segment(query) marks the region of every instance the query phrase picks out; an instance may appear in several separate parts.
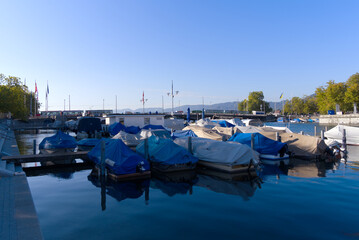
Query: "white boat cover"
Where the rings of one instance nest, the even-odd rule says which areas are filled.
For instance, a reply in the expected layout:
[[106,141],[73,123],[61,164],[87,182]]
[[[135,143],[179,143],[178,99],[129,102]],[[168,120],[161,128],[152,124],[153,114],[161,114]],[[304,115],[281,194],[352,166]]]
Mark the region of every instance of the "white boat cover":
[[220,126],[220,125],[214,122],[213,122],[209,119],[202,119],[198,120],[194,123],[189,125],[192,126],[197,126],[209,128],[212,128],[216,126]]
[[292,132],[289,128],[285,127],[279,127],[269,126],[265,126],[260,128],[262,130],[260,131],[271,132],[287,133],[292,133]]
[[263,126],[263,122],[259,119],[242,119],[242,121],[245,125],[246,126]]
[[256,133],[261,131],[261,128],[260,127],[250,126],[237,126],[238,129],[243,133]]
[[234,118],[232,119],[226,119],[226,121],[236,126],[245,126],[245,125],[242,121],[242,120],[238,118]]
[[151,131],[150,130],[142,129],[139,133],[135,134],[131,134],[124,132],[126,131],[121,131],[113,137],[111,138],[114,139],[121,139],[127,146],[131,147],[136,146],[143,140],[152,136],[153,135]]
[[203,138],[211,139],[219,141],[222,141],[225,137],[226,139],[225,135],[221,134],[214,130],[204,127],[197,126],[191,125],[186,127],[182,130],[192,130],[198,137]]
[[[311,158],[325,157],[328,147],[323,140],[317,137],[292,133],[278,133],[281,138],[281,142],[288,144],[288,148],[289,152],[293,153],[294,157]],[[276,140],[276,132],[268,132],[262,131],[261,134],[271,139]]]
[[359,145],[359,129],[358,127],[354,127],[342,125],[337,125],[337,126],[324,133],[324,136],[329,139],[333,139],[339,142],[340,143],[342,143],[343,133],[344,128],[346,131],[346,139],[347,144],[354,145]]
[[[192,151],[194,156],[200,160],[209,162],[232,166],[234,165],[249,164],[252,160],[254,164],[257,164],[259,159],[258,154],[246,145],[234,142],[221,142],[209,139],[201,138],[192,138]],[[188,137],[186,138],[178,138],[174,140],[175,143],[187,149],[188,149]]]

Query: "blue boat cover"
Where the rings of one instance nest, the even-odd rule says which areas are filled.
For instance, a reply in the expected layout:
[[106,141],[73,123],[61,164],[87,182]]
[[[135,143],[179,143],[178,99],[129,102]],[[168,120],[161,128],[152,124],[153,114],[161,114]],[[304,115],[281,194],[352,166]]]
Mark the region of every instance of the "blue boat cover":
[[279,153],[285,153],[287,149],[287,144],[267,138],[259,133],[235,133],[228,141],[232,141],[237,142],[251,146],[251,135],[253,134],[254,136],[254,150],[261,154],[277,155]]
[[79,119],[77,130],[79,132],[95,133],[95,131],[100,132],[102,131],[101,121],[99,118],[89,117],[83,117]]
[[213,122],[218,124],[222,127],[234,127],[236,126],[224,120],[210,120]]
[[72,148],[76,148],[77,146],[77,142],[75,138],[69,135],[62,132],[63,131],[58,131],[56,134],[50,137],[45,137],[39,145],[39,149],[59,149]]
[[157,125],[147,124],[149,125],[145,125],[142,129],[146,129],[149,130],[149,129],[153,130],[162,129],[166,129],[161,125]]
[[126,127],[122,124],[118,122],[115,123],[110,125],[108,129],[109,133],[113,136],[114,136],[121,131],[125,131]]
[[109,132],[113,137],[121,131],[125,131],[126,133],[133,134],[137,134],[141,130],[139,127],[135,126],[131,126],[127,127],[122,124],[118,122],[115,123],[109,126]]
[[171,135],[173,139],[185,137],[199,137],[191,130],[176,130],[178,131],[174,131]]
[[97,164],[99,164],[101,160],[101,150],[102,140],[105,141],[105,157],[106,167],[113,173],[118,175],[135,173],[141,171],[148,171],[150,168],[149,163],[142,157],[134,152],[129,148],[119,139],[110,139],[102,138],[96,145],[88,154],[90,159]]
[[140,132],[142,130],[137,126],[129,126],[128,128],[127,126],[125,131],[130,134],[136,134]]
[[[148,152],[150,159],[150,161],[166,165],[182,164],[187,163],[195,163],[199,160],[190,154],[186,149],[176,144],[171,140],[158,137],[152,135],[148,140]],[[145,154],[145,141],[142,141],[136,148],[136,152],[140,153],[143,157]]]
[[77,142],[78,145],[81,146],[95,146],[100,140],[101,139],[93,138],[86,138],[84,139],[83,139]]

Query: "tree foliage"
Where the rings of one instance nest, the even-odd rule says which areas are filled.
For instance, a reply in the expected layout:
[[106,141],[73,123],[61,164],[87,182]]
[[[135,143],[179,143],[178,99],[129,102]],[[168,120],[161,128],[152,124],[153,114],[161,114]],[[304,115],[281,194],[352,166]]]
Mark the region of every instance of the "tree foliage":
[[255,111],[262,111],[269,112],[273,110],[270,107],[269,103],[264,101],[264,96],[262,91],[254,91],[249,93],[248,100],[246,99],[238,103],[238,110],[241,111],[250,111],[248,112]]
[[[30,113],[30,101],[35,112],[35,97],[33,93],[29,92],[28,88],[21,82],[20,78],[12,76],[7,77],[3,74],[0,74],[0,112],[6,113],[11,112],[14,118],[27,119]],[[37,102],[37,108],[39,108],[39,104]]]

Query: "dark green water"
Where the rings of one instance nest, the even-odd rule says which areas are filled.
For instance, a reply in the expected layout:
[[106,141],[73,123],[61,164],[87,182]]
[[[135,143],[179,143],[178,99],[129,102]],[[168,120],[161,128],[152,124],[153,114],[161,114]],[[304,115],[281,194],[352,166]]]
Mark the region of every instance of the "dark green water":
[[[86,170],[45,175],[28,178],[41,226],[45,239],[359,239],[359,163],[359,147],[349,147],[349,163],[318,163],[306,161],[294,160],[288,168],[264,167],[258,172],[259,178],[242,177],[236,180],[230,180],[228,175],[214,176],[213,174],[197,172],[172,176],[158,175],[147,181],[118,183],[108,182],[101,185],[101,181],[89,177],[90,170]],[[17,137],[22,153],[32,153],[32,141],[35,137],[39,140],[53,133],[41,133],[37,135],[31,134],[22,134]],[[313,127],[301,123],[302,129]]]

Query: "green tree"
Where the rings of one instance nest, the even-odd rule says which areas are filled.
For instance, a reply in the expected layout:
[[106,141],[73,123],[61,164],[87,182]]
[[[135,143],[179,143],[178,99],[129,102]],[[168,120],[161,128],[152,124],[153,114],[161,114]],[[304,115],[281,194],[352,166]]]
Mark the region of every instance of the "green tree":
[[303,102],[304,100],[304,113],[306,114],[310,114],[317,113],[318,111],[318,109],[317,100],[315,96],[306,96],[308,97],[304,97]]
[[322,87],[317,88],[316,91],[317,102],[320,113],[324,114],[329,110],[333,110],[336,108],[336,104],[338,104],[339,105],[341,110],[345,112],[345,111],[349,111],[353,107],[345,101],[345,97],[347,88],[346,84],[341,82],[339,83],[334,83],[336,82],[332,80],[328,82],[326,87],[320,86]]
[[286,99],[284,106],[284,114],[292,114],[293,112],[292,104],[291,101],[287,100]]
[[293,113],[298,114],[303,114],[304,112],[304,102],[301,98],[297,97],[293,97],[291,100],[292,109]]
[[[29,115],[30,104],[31,94],[26,86],[21,82],[20,78],[12,76],[7,77],[3,74],[0,74],[0,112],[6,113],[11,112],[14,118],[27,119]],[[35,100],[34,96],[32,101],[33,110],[35,105]],[[37,104],[38,108],[39,106],[38,102]]]
[[347,89],[345,93],[345,95],[344,100],[346,104],[351,105],[354,103],[358,104],[359,102],[359,73],[355,73],[357,74],[354,74],[350,77],[349,78],[346,83]]
[[271,112],[272,110],[270,107],[269,103],[264,101],[264,96],[262,91],[252,91],[254,92],[250,92],[248,98],[248,111],[260,111]]

